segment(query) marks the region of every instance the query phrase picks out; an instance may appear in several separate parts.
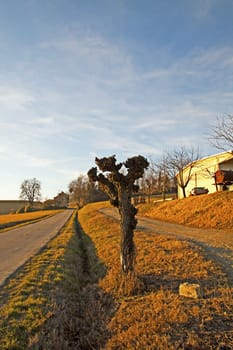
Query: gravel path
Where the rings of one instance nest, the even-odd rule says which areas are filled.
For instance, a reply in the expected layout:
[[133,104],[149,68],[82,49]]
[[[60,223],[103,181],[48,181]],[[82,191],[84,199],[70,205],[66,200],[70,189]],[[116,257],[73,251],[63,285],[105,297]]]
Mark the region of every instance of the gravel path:
[[30,258],[38,252],[41,248],[47,244],[49,240],[55,236],[68,220],[72,214],[73,210],[66,210],[53,216],[35,223],[9,230],[0,234],[0,287],[4,282],[4,281]]
[[[148,233],[158,233],[158,234],[174,236],[178,239],[186,240],[203,248],[207,257],[208,258],[218,263],[226,274],[231,285],[233,286],[233,230],[223,230],[211,229],[195,228],[173,223],[166,222],[138,216],[138,221],[137,230],[148,231]],[[119,220],[119,216],[118,211],[114,208],[105,208],[100,210],[103,214]]]

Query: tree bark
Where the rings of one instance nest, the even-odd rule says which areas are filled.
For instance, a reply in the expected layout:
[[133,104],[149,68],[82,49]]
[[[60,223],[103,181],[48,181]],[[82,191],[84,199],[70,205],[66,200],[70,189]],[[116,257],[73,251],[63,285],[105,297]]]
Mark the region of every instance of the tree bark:
[[136,255],[136,251],[133,239],[134,235],[134,229],[136,228],[137,222],[135,216],[138,210],[132,205],[131,201],[131,197],[126,189],[122,188],[119,194],[119,207],[118,207],[120,215],[121,221],[120,220],[121,226],[121,250],[120,254],[121,266],[123,272],[126,273],[133,271]]
[[182,187],[183,195],[184,198],[186,198],[186,194],[185,187]]

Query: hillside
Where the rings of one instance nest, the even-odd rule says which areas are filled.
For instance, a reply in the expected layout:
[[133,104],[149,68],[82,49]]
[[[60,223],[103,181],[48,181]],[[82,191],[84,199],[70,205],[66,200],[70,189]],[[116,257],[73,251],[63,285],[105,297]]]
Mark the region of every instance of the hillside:
[[[171,235],[166,235],[141,226],[135,233],[135,242],[137,249],[137,261],[135,273],[125,277],[121,272],[119,255],[120,243],[120,228],[119,221],[101,212],[109,203],[101,203],[89,204],[73,215],[71,219],[60,233],[46,245],[44,249],[19,269],[0,290],[0,350],[39,350],[73,350],[84,349],[109,350],[118,349],[199,350],[233,349],[232,318],[233,311],[232,286],[218,261],[212,260],[199,244]],[[198,283],[201,289],[199,299],[190,298],[179,295],[179,285],[184,282]],[[165,204],[176,206],[176,201]],[[191,198],[180,202],[189,203]],[[204,196],[195,199],[204,201]],[[156,206],[164,208],[164,203]],[[149,210],[148,205],[144,210]]]
[[232,213],[233,203],[233,192],[220,192],[212,194],[189,197],[184,199],[161,202],[157,202],[140,205],[138,214],[144,216],[156,219],[177,223],[184,224],[188,226],[207,228],[233,229],[233,217]]

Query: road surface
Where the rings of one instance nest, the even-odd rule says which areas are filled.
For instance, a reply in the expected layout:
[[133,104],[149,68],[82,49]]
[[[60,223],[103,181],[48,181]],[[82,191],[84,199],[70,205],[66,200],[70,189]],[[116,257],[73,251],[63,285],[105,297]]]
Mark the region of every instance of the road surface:
[[[233,230],[223,230],[211,229],[195,228],[173,223],[170,223],[153,219],[138,216],[137,230],[141,230],[150,233],[174,236],[178,239],[182,239],[202,247],[205,253],[208,258],[219,263],[228,278],[229,283],[233,286]],[[106,215],[119,220],[119,216],[118,211],[114,208],[106,208],[98,210]]]
[[73,210],[66,210],[53,216],[35,223],[30,224],[1,233],[0,234],[0,285],[4,284],[4,281],[30,258],[38,252],[50,239],[54,237],[65,224],[72,214]]

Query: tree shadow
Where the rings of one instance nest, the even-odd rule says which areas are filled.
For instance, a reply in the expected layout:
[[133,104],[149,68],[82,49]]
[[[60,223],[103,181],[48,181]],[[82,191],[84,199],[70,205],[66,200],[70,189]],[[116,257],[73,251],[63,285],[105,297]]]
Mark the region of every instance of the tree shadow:
[[[116,306],[114,302],[113,297],[98,286],[99,279],[103,278],[107,270],[105,265],[98,257],[95,246],[92,240],[83,230],[77,219],[74,228],[76,233],[75,237],[69,242],[69,246],[65,254],[68,265],[65,266],[66,272],[66,278],[63,280],[55,294],[55,306],[52,317],[46,323],[39,335],[35,337],[29,350],[61,350],[80,349],[85,350],[94,349],[98,350],[103,348],[111,335],[107,327],[110,320],[116,311]],[[77,251],[74,246],[78,247]]]
[[[29,350],[41,350],[100,349],[104,347],[110,336],[107,326],[116,311],[116,306],[112,296],[99,287],[98,282],[106,274],[107,268],[97,255],[95,246],[91,239],[83,230],[76,217],[73,229],[75,233],[64,247],[64,256],[62,262],[58,262],[56,269],[60,272],[60,280],[55,280],[47,275],[50,263],[49,256],[57,252],[49,248],[49,243],[35,255],[40,257],[40,253],[48,249],[48,261],[42,263],[37,273],[28,279],[24,289],[19,294],[18,286],[30,272],[33,266],[31,258],[4,282],[0,289],[1,306],[7,305],[12,293],[22,300],[22,313],[18,308],[16,313],[12,312],[2,320],[3,327],[0,331],[0,347],[5,338],[11,335],[14,339],[8,349]],[[33,305],[27,302],[27,298],[38,300],[37,306],[33,310]],[[31,316],[37,321],[32,325],[27,323]],[[30,316],[27,321],[27,312]],[[53,276],[57,278],[57,273]],[[63,241],[60,246],[63,247]],[[35,312],[34,316],[30,315]]]

